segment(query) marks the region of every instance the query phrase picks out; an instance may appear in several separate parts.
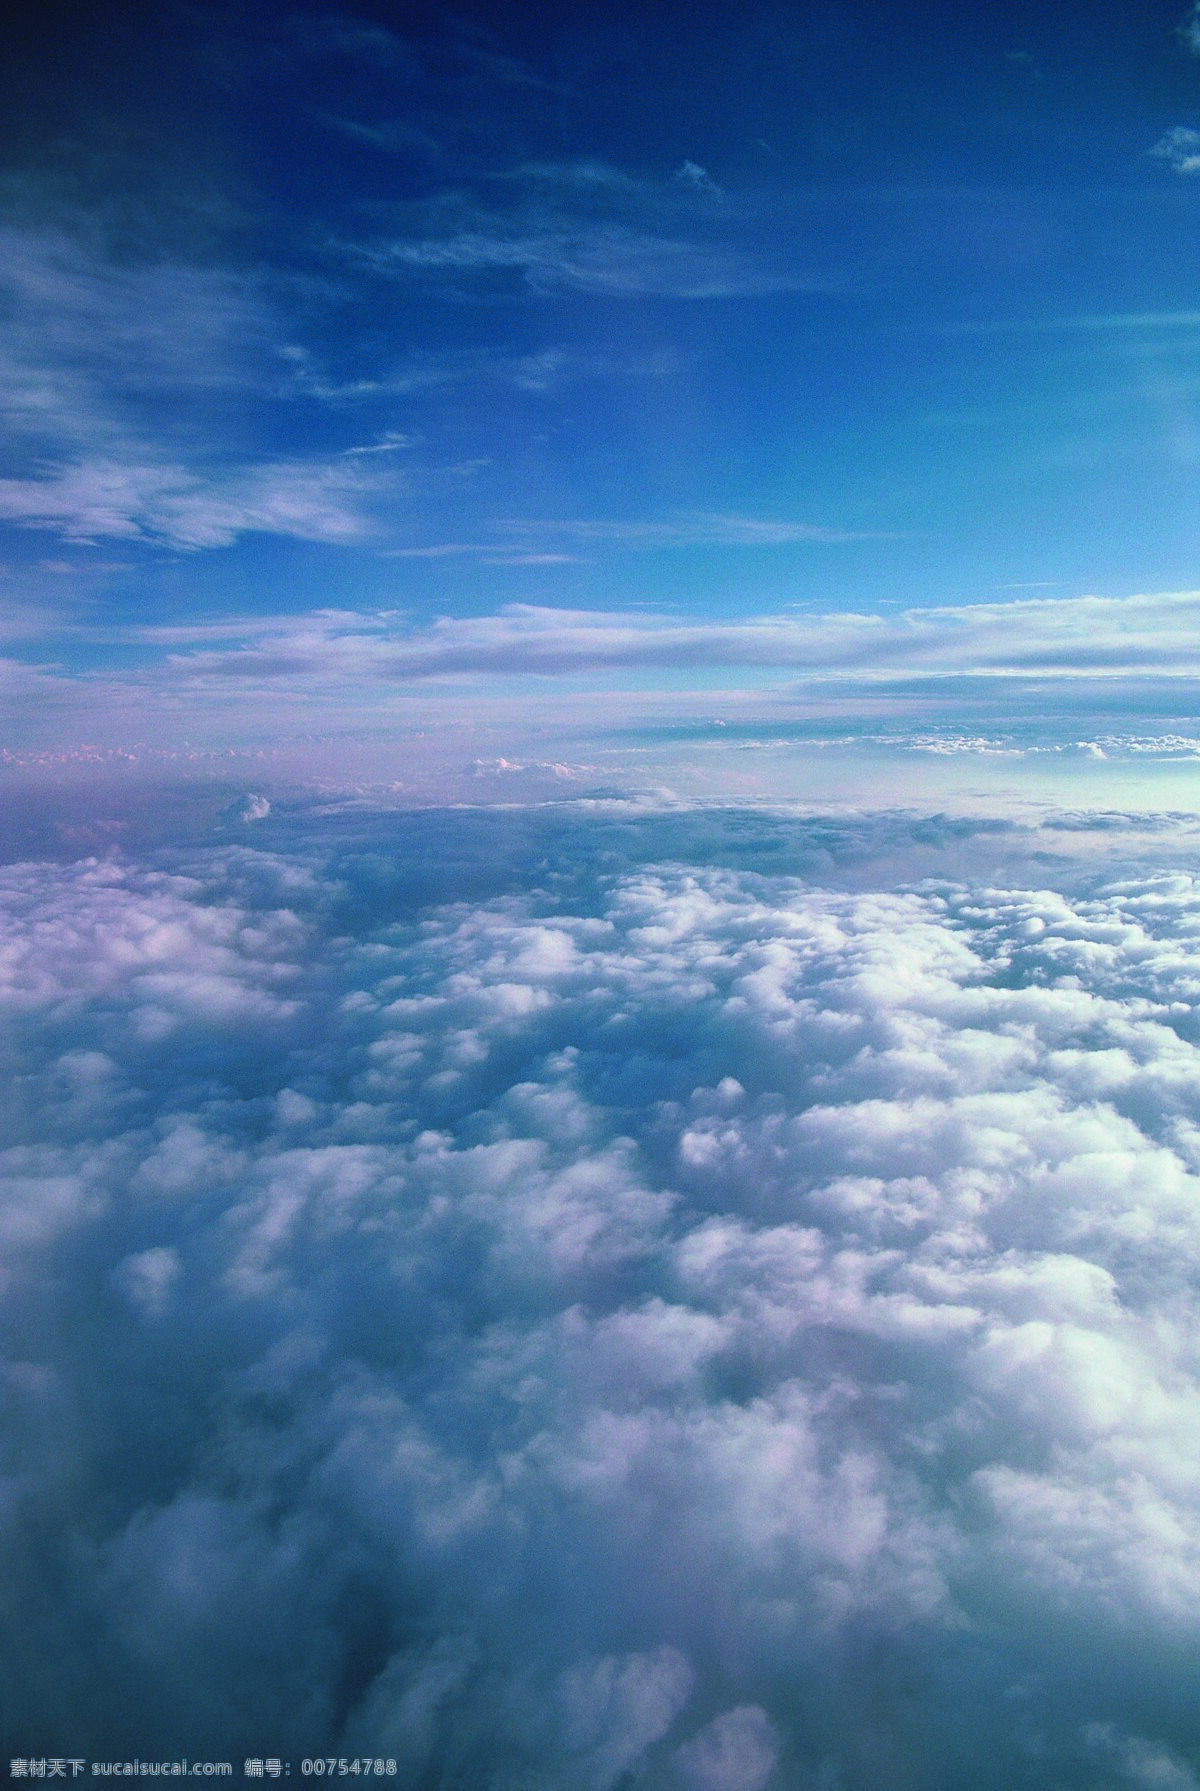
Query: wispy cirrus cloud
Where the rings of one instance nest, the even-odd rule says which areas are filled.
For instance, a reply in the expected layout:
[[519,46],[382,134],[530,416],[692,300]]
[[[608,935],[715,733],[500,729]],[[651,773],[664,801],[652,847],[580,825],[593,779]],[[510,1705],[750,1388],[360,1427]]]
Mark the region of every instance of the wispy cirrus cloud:
[[558,392],[569,387],[617,378],[660,381],[678,370],[683,359],[671,346],[640,352],[614,344],[588,349],[570,343],[552,342],[543,347],[513,353],[494,346],[415,352],[407,348],[393,359],[373,364],[369,373],[341,376],[331,371],[316,351],[293,342],[281,345],[277,353],[286,370],[285,395],[339,404],[422,395],[443,387],[480,384],[534,394]]
[[86,542],[104,538],[156,541],[180,549],[223,548],[243,534],[258,532],[324,542],[356,542],[370,537],[372,530],[359,502],[374,481],[346,456],[330,462],[278,461],[207,474],[179,465],[93,459],[56,470],[40,478],[0,480],[0,519],[25,527],[51,529],[68,541]]
[[1115,311],[1040,318],[993,319],[967,323],[957,322],[951,327],[954,334],[983,335],[1082,333],[1169,332],[1193,330],[1200,326],[1200,311],[1186,308],[1169,310]]
[[[390,425],[389,400],[477,381],[535,394],[614,375],[660,378],[675,364],[671,354],[550,344],[517,352],[475,347],[435,352],[348,352],[335,372],[328,364],[332,350],[294,340],[295,325],[268,294],[269,279],[186,262],[163,250],[122,257],[96,222],[62,209],[53,225],[0,227],[0,294],[8,311],[0,341],[0,417],[7,426],[10,450],[0,487],[0,520],[82,543],[104,538],[145,539],[185,548],[225,547],[242,534],[260,532],[331,543],[372,538],[371,495],[402,480],[382,459],[406,447],[420,460],[420,435]],[[324,452],[281,456],[254,451],[265,433],[277,439],[279,406],[374,407],[375,439]],[[506,563],[563,563],[570,554],[525,532],[511,534],[494,551]]]
[[[747,667],[884,683],[895,679],[1032,675],[1060,678],[1120,679],[1124,674],[1195,677],[1200,671],[1200,593],[1174,593],[1124,598],[1031,598],[991,604],[910,610],[890,616],[857,612],[795,612],[708,623],[637,612],[581,611],[515,604],[487,616],[442,619],[413,629],[398,615],[325,611],[302,618],[278,618],[274,629],[260,617],[242,644],[236,617],[226,623],[228,649],[182,653],[173,661],[178,672],[201,678],[277,678],[416,680],[472,675],[560,677],[609,669]],[[187,644],[187,631],[176,627],[168,636],[150,628],[126,631],[127,638],[179,648]],[[210,623],[194,639],[212,640]]]
[[535,290],[571,290],[616,298],[636,295],[699,299],[824,289],[829,284],[788,247],[772,245],[744,207],[733,203],[703,167],[688,160],[671,176],[657,180],[629,174],[602,161],[523,164],[486,182],[473,196],[457,190],[406,211],[401,229],[352,246],[350,253],[380,270],[445,277],[513,273]]
[[268,377],[276,321],[258,283],[229,269],[182,262],[160,252],[132,261],[115,253],[93,220],[74,217],[55,226],[35,229],[12,226],[0,230],[0,286],[7,312],[0,348],[0,412],[11,434],[41,447],[115,444],[144,429],[151,414],[159,435],[177,435],[200,403],[233,394]]
[[534,290],[572,289],[600,296],[623,297],[642,295],[687,299],[704,299],[808,289],[814,282],[799,275],[757,264],[733,249],[635,230],[623,225],[564,226],[536,231],[511,230],[494,220],[479,219],[476,226],[436,236],[371,244],[358,251],[379,268],[445,275],[514,271]]
[[418,544],[384,550],[387,557],[412,558],[476,557],[486,561],[558,563],[579,558],[578,549],[609,547],[634,551],[702,547],[781,547],[801,545],[835,545],[882,538],[874,532],[849,530],[787,519],[765,518],[692,510],[661,520],[601,519],[507,519],[496,523],[493,540]]
[[714,545],[739,546],[779,546],[806,543],[833,544],[880,538],[868,532],[853,531],[799,521],[692,510],[662,522],[582,519],[549,522],[512,520],[503,526],[515,536],[561,536],[583,542],[607,542],[631,546],[660,547]]
[[0,410],[9,438],[9,476],[0,480],[0,520],[79,542],[108,538],[155,541],[186,549],[226,546],[245,532],[262,532],[318,541],[351,542],[371,533],[363,500],[383,476],[353,463],[357,454],[401,446],[396,432],[348,455],[274,457],[254,454],[245,438],[247,404],[279,387],[278,320],[257,281],[223,269],[183,263],[162,253],[122,259],[98,230],[77,218],[38,230],[10,227],[0,231],[0,287],[8,312],[0,346]]

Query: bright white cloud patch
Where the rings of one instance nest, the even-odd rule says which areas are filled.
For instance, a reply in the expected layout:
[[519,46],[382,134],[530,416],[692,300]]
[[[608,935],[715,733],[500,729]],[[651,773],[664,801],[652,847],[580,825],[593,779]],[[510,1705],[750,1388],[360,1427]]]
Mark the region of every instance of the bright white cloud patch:
[[403,912],[385,894],[378,852],[319,874],[312,859],[228,847],[170,871],[93,864],[6,872],[3,995],[11,1101],[4,1147],[7,1458],[2,1485],[5,1625],[24,1638],[7,1686],[11,1751],[152,1749],[395,1754],[402,1783],[749,1791],[814,1783],[866,1789],[899,1757],[911,1785],[1191,1784],[1200,1574],[1200,1049],[1200,882],[1166,870],[1055,889],[946,882],[847,892],[740,871],[608,863],[590,895],[555,896],[544,859],[506,897]]

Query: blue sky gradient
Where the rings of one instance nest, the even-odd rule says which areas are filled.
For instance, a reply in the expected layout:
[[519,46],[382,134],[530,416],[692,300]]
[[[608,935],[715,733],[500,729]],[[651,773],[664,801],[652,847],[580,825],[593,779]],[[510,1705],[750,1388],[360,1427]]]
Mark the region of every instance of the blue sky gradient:
[[[1169,5],[1001,9],[755,8],[734,17],[657,9],[130,9],[119,24],[63,7],[29,15],[6,74],[4,555],[9,751],[246,746],[295,738],[298,709],[331,741],[353,737],[365,654],[375,683],[356,733],[402,741],[416,679],[443,729],[476,727],[490,700],[516,702],[492,743],[500,756],[529,756],[529,718],[571,711],[575,758],[640,696],[660,723],[720,696],[736,719],[749,677],[755,709],[796,720],[795,686],[836,677],[851,688],[982,669],[1016,680],[1030,667],[1120,714],[1127,635],[1147,629],[1170,668],[1190,672],[1196,636],[1193,598],[1174,598],[1167,634],[1145,620],[1146,593],[1190,592],[1195,581],[1200,73],[1195,21]],[[997,633],[1025,657],[895,650],[910,611],[927,647],[945,610],[949,636]],[[861,648],[829,648],[844,613],[864,618]]]

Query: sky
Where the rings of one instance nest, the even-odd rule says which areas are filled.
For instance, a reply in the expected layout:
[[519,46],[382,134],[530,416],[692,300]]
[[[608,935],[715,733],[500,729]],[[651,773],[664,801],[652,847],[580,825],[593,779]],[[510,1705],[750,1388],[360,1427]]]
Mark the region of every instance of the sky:
[[404,1791],[1200,1791],[1200,577],[1200,5],[307,6],[176,3],[90,8],[49,2],[7,22],[0,89],[0,1762],[227,1760],[371,1759]]
[[[3,142],[4,463],[0,470],[7,754],[26,766],[99,754],[186,766],[189,754],[267,754],[280,777],[404,786],[412,797],[460,796],[476,762],[573,767],[587,786],[639,785],[627,749],[649,729],[834,723],[859,735],[934,726],[959,739],[1080,716],[1074,735],[1194,733],[1200,653],[1194,596],[1200,19],[1171,4],[894,8],[753,5],[748,8],[129,6],[120,17],[55,4],[19,15],[6,61]],[[673,772],[715,790],[712,756]],[[794,766],[765,788],[794,794]]]

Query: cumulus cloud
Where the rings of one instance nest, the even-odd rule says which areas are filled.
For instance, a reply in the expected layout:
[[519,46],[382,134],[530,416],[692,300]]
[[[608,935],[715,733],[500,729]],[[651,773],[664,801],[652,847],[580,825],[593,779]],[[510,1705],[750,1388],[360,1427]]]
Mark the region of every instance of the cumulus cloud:
[[[1200,1543],[1195,1271],[1200,1263],[1200,883],[1170,866],[989,880],[938,878],[899,889],[859,868],[851,888],[708,864],[643,860],[610,831],[567,877],[520,825],[499,893],[414,907],[388,872],[423,836],[392,819],[345,851],[334,828],[294,834],[286,852],[234,844],[150,863],[10,866],[0,896],[5,1054],[3,1383],[9,1411],[0,1522],[10,1750],[258,1752],[394,1754],[400,1783],[752,1791],[814,1783],[866,1789],[899,1757],[909,1784],[1192,1783]],[[476,822],[442,818],[438,855],[452,865]],[[829,845],[796,824],[797,852]]]

